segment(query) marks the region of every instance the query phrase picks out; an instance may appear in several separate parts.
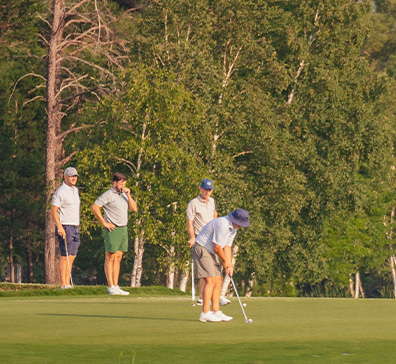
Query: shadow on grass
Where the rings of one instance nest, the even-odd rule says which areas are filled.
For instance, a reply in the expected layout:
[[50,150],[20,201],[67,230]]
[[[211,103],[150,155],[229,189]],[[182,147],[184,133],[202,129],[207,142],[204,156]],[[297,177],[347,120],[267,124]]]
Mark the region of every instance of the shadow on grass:
[[186,319],[164,318],[145,317],[125,316],[119,316],[99,315],[95,315],[75,314],[59,314],[43,313],[38,315],[43,316],[47,316],[68,317],[73,317],[100,318],[121,319],[130,319],[134,320],[138,319],[143,320],[164,321],[177,321],[192,322],[196,322],[196,320],[190,319]]

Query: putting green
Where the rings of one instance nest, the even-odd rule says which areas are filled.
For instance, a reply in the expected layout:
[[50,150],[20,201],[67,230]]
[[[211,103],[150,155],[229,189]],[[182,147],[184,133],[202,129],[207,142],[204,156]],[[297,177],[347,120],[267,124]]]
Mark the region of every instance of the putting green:
[[246,324],[237,300],[233,297],[232,304],[222,309],[225,313],[234,317],[234,321],[227,323],[200,323],[198,319],[201,306],[191,307],[188,297],[169,297],[69,296],[65,297],[0,298],[0,362],[7,363],[178,363],[379,363],[394,363],[396,355],[396,304],[395,300],[295,298],[241,298],[247,305],[245,309],[248,317],[253,319],[253,324]]

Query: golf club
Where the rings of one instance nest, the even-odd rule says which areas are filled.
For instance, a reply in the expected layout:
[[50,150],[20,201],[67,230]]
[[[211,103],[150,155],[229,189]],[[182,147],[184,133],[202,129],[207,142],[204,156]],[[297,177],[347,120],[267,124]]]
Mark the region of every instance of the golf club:
[[191,265],[191,269],[192,279],[191,277],[192,285],[192,304],[190,305],[195,306],[195,292],[194,275],[194,264],[192,260]]
[[64,239],[65,245],[66,254],[67,258],[67,262],[69,270],[70,276],[70,281],[71,287],[74,287],[72,279],[71,269],[69,259],[67,244],[66,238]]
[[244,309],[239,296],[235,283],[232,277],[230,277],[233,287],[235,293],[237,297],[241,308],[245,319],[245,323],[252,323],[253,321],[252,319],[248,319],[247,317]]

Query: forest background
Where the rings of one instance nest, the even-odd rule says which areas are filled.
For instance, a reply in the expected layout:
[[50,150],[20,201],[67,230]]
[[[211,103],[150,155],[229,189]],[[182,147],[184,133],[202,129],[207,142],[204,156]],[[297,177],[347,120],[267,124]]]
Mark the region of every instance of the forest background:
[[393,295],[395,241],[393,235],[395,175],[396,15],[396,0],[359,1],[349,0],[254,0],[80,0],[0,0],[0,246],[1,276],[5,277],[5,268],[21,264],[23,282],[57,283],[57,255],[53,225],[48,214],[50,198],[67,166],[75,166],[79,173],[78,185],[81,198],[81,244],[73,272],[75,284],[105,284],[103,243],[100,228],[90,208],[95,199],[111,185],[112,172],[124,172],[140,211],[129,216],[130,249],[122,262],[122,285],[163,285],[185,289],[189,279],[189,254],[185,215],[186,203],[198,194],[201,179],[212,178],[219,217],[241,206],[250,213],[252,226],[239,232],[236,241],[236,279],[245,293],[256,295],[389,297]]

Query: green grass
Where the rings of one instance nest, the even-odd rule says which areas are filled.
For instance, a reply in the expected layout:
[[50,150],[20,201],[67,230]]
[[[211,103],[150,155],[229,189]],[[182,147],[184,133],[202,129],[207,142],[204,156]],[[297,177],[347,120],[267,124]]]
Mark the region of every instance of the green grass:
[[200,306],[191,307],[189,296],[154,296],[138,295],[125,297],[115,296],[110,297],[104,294],[93,296],[6,297],[0,299],[0,363],[165,363],[211,363],[215,364],[232,363],[394,363],[396,355],[396,304],[395,300],[298,298],[241,298],[247,303],[246,314],[255,321],[251,324],[246,324],[237,300],[233,297],[232,304],[224,308],[224,312],[235,317],[232,322],[216,324],[198,322]]
[[[61,296],[102,295],[106,294],[107,286],[76,286],[72,289],[61,290],[58,285],[34,284],[24,284],[0,283],[0,297],[22,297],[45,296]],[[137,296],[179,296],[187,294],[177,289],[173,290],[159,286],[152,286],[148,287],[141,287],[137,288],[123,287],[123,289],[129,291],[130,295]]]

